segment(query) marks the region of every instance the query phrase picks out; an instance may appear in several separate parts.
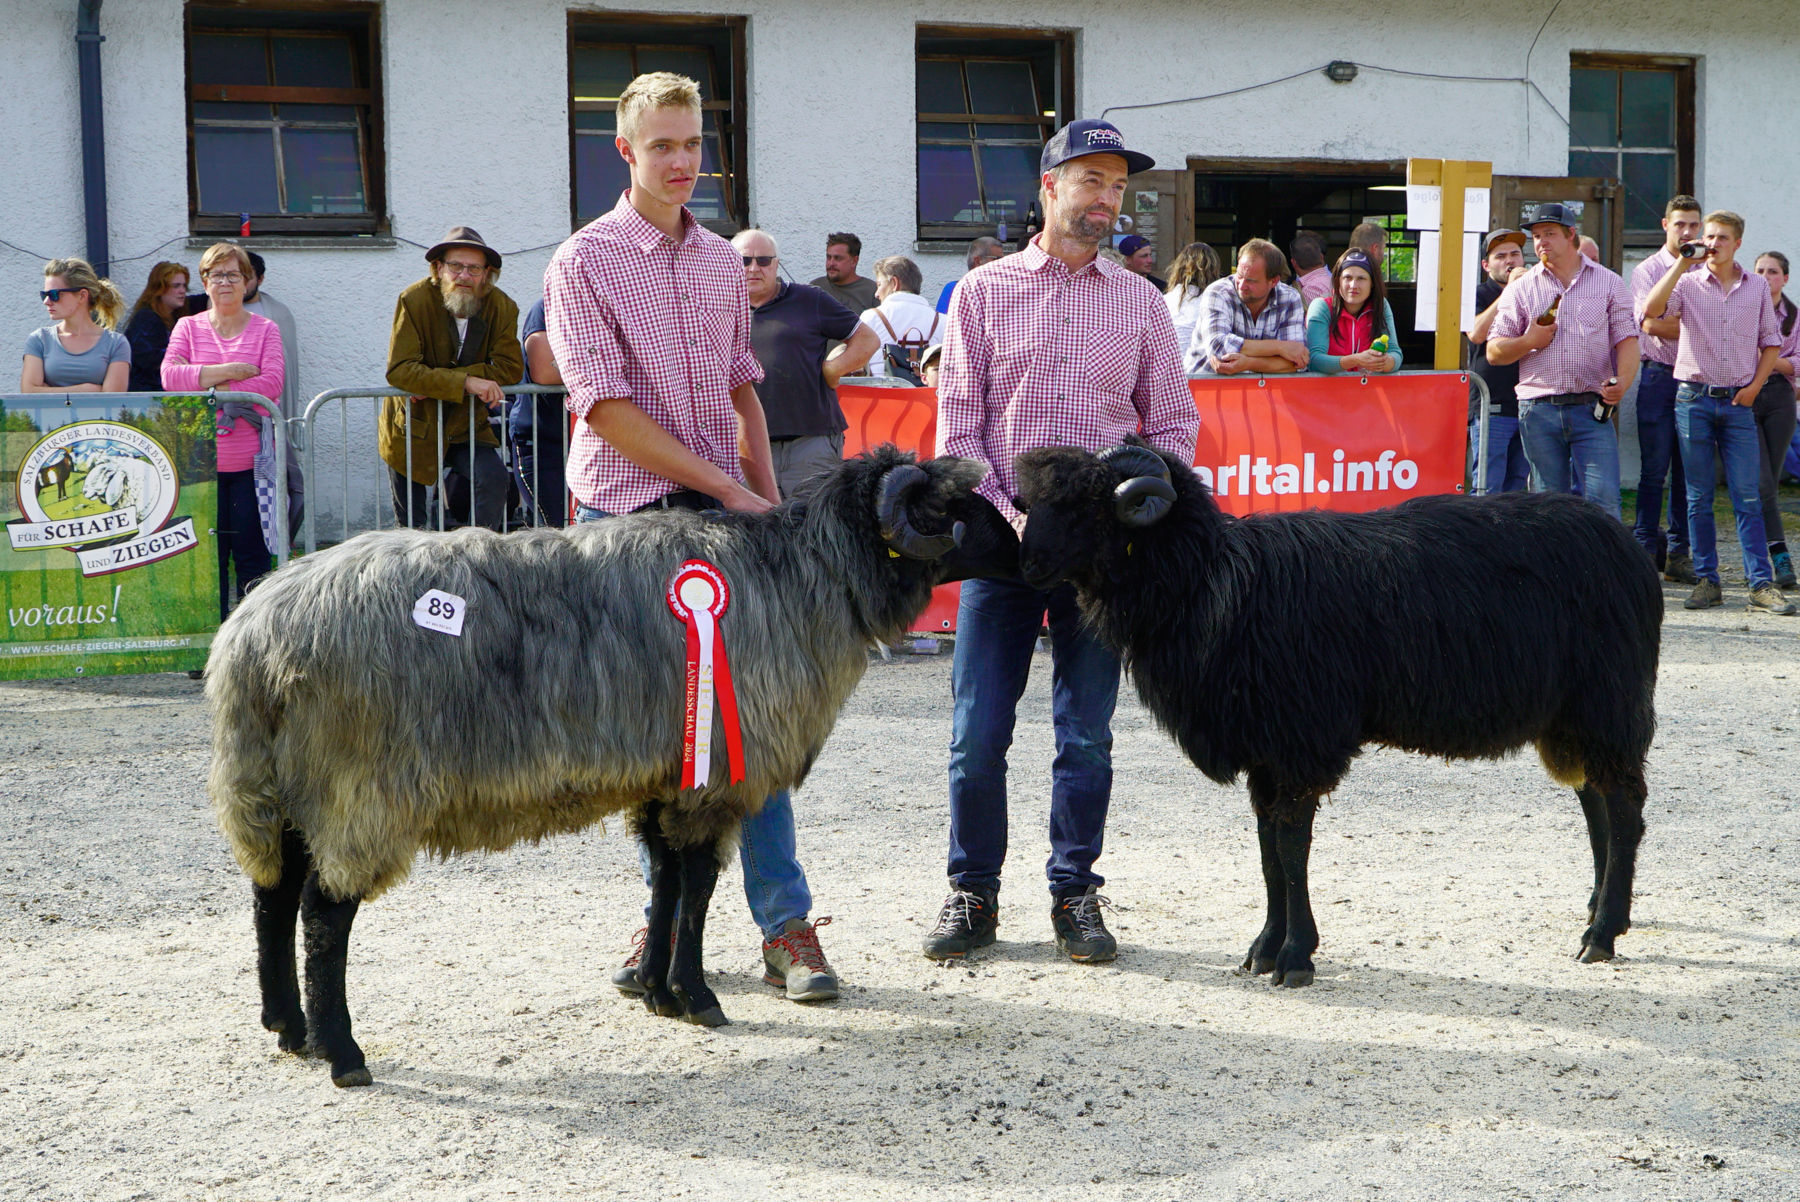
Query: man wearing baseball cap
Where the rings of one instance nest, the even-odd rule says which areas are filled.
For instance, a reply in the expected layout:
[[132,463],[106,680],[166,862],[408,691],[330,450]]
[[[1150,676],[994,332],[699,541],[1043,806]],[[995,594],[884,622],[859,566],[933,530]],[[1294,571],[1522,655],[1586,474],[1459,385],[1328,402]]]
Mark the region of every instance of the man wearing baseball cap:
[[1167,283],[1153,273],[1155,262],[1155,248],[1147,238],[1133,233],[1120,240],[1116,248],[1123,257],[1128,268],[1146,279],[1161,292],[1167,292]]
[[1486,385],[1489,405],[1487,455],[1480,463],[1480,389],[1471,382],[1469,392],[1471,477],[1489,494],[1526,489],[1529,479],[1529,468],[1518,431],[1518,363],[1499,365],[1488,362],[1487,345],[1503,291],[1512,280],[1524,275],[1523,250],[1527,235],[1515,229],[1498,229],[1488,233],[1481,262],[1484,274],[1477,286],[1475,304],[1477,313],[1470,331],[1471,350],[1469,364],[1471,374],[1480,376]]
[[[519,311],[512,299],[495,287],[503,259],[470,227],[456,226],[426,252],[429,274],[399,294],[390,339],[387,383],[412,397],[385,399],[377,448],[390,469],[396,523],[415,527],[477,525],[500,531],[503,524],[510,478],[497,452],[498,440],[488,420],[488,410],[498,410],[504,399],[502,387],[520,382],[524,361],[517,333]],[[441,510],[433,521],[427,491],[441,481]],[[438,460],[441,437],[445,456]]]
[[[972,270],[953,292],[939,378],[938,453],[974,459],[990,470],[979,491],[1016,523],[1014,461],[1024,451],[1051,445],[1074,445],[1096,452],[1117,446],[1138,429],[1153,446],[1191,462],[1199,424],[1167,307],[1158,291],[1141,276],[1097,256],[1119,214],[1128,175],[1154,166],[1150,157],[1127,149],[1119,129],[1102,120],[1079,120],[1058,131],[1041,152],[1039,205],[1045,225],[1023,250]],[[1070,587],[1039,591],[1018,580],[980,580],[962,585],[953,671],[953,728],[949,770],[949,894],[922,950],[935,959],[959,957],[995,941],[999,882],[1007,848],[1007,759],[1016,713],[1046,611],[1052,635],[1053,715],[1057,752],[1052,766],[1049,877],[1052,928],[1059,949],[1079,963],[1113,960],[1117,945],[1103,923],[1096,872],[1112,784],[1110,723],[1119,683],[1120,660],[1084,628]]]
[[1570,492],[1571,458],[1581,478],[1581,494],[1616,517],[1621,514],[1617,434],[1611,421],[1593,419],[1597,402],[1616,407],[1638,370],[1637,326],[1630,295],[1621,277],[1581,253],[1574,215],[1561,203],[1540,204],[1525,225],[1540,263],[1505,288],[1486,348],[1489,364],[1519,363],[1519,427],[1526,456],[1544,491]]

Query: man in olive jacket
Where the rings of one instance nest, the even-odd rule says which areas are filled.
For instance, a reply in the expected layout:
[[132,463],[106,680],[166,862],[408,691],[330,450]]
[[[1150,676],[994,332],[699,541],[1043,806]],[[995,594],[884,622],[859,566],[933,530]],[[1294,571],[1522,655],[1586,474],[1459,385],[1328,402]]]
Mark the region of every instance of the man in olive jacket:
[[497,452],[498,440],[479,402],[496,412],[504,401],[502,388],[520,382],[523,369],[516,302],[495,287],[502,260],[470,227],[455,227],[426,254],[430,275],[406,288],[398,298],[390,341],[387,381],[413,396],[385,400],[379,431],[379,455],[389,465],[396,523],[425,529],[436,525],[426,490],[442,481],[445,528],[471,524],[501,530],[510,480]]

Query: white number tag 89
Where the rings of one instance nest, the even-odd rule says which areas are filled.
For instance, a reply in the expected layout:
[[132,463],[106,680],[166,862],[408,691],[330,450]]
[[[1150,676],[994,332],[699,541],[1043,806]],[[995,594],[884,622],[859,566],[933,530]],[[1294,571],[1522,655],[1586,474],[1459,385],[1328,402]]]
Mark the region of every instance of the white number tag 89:
[[459,637],[462,632],[466,605],[463,598],[434,589],[428,591],[417,600],[412,612],[413,621],[420,627]]

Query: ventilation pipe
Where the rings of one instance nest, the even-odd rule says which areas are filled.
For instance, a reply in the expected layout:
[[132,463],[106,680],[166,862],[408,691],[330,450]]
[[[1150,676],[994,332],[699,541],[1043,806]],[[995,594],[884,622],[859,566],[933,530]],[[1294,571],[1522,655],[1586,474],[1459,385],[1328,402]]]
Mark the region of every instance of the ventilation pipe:
[[101,76],[99,16],[103,0],[79,0],[76,35],[78,53],[86,241],[87,257],[100,277],[108,277],[110,268],[107,211]]

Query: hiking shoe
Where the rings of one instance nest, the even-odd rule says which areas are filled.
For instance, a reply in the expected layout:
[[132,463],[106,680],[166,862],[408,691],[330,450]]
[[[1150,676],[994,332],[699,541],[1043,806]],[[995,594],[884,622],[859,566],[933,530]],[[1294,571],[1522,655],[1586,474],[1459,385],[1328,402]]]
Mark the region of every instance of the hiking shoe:
[[1099,963],[1114,960],[1117,948],[1116,941],[1105,926],[1101,912],[1103,907],[1110,907],[1110,901],[1097,893],[1095,886],[1088,886],[1083,892],[1058,897],[1053,904],[1051,915],[1057,947],[1073,960],[1080,963]]
[[1683,553],[1671,553],[1667,555],[1663,576],[1669,582],[1684,584],[1697,584],[1700,580],[1694,572],[1691,555]]
[[802,918],[791,919],[784,924],[782,934],[763,943],[764,983],[785,989],[785,996],[790,1000],[805,1002],[835,999],[840,995],[838,978],[827,963],[815,930],[829,923],[830,917],[823,917],[811,923]]
[[1700,580],[1690,595],[1683,603],[1684,609],[1697,610],[1720,605],[1722,601],[1722,592],[1719,583],[1709,580]]
[[1785,550],[1772,553],[1772,560],[1774,583],[1777,588],[1788,590],[1794,589],[1798,583],[1790,553]]
[[1782,592],[1769,583],[1752,589],[1747,607],[1751,611],[1767,613],[1779,616],[1790,616],[1796,613],[1795,603],[1786,599]]
[[946,898],[935,926],[923,943],[923,954],[934,959],[960,958],[972,950],[994,944],[997,931],[997,892],[953,886],[950,895]]
[[633,936],[631,952],[621,967],[615,970],[611,975],[611,982],[623,995],[640,997],[646,994],[647,990],[638,975],[637,969],[641,961],[647,936],[647,927],[639,929]]

